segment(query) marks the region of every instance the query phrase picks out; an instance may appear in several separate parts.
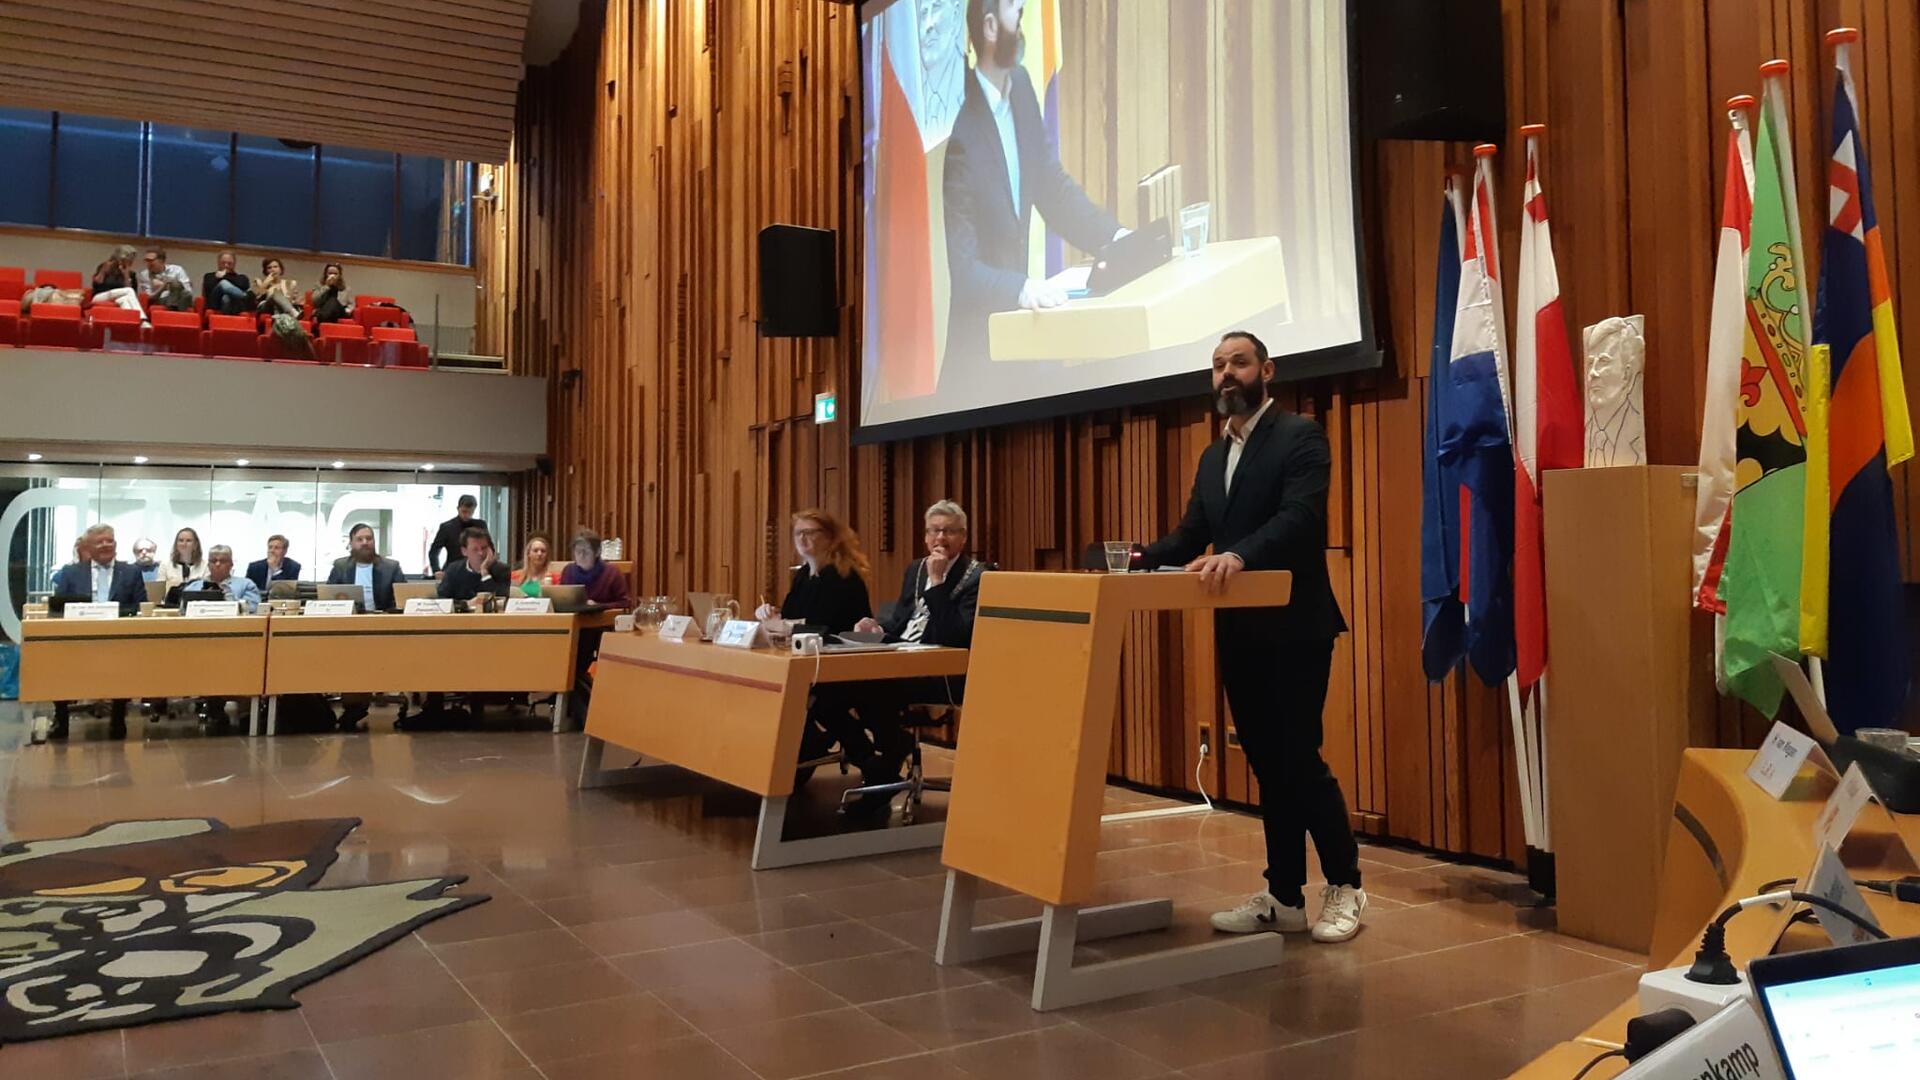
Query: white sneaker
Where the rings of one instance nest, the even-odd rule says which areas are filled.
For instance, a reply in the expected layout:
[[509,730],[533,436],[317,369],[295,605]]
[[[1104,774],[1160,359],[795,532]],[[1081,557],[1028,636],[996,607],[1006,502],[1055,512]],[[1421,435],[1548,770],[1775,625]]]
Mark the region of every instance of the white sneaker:
[[1281,906],[1269,893],[1263,892],[1254,895],[1235,909],[1211,914],[1210,921],[1214,929],[1222,932],[1244,934],[1263,932],[1297,933],[1307,931],[1308,924],[1304,907]]
[[1329,884],[1324,887],[1322,893],[1323,905],[1318,919],[1312,929],[1313,940],[1322,943],[1336,943],[1350,940],[1360,931],[1361,917],[1368,904],[1367,896],[1361,888],[1350,886]]

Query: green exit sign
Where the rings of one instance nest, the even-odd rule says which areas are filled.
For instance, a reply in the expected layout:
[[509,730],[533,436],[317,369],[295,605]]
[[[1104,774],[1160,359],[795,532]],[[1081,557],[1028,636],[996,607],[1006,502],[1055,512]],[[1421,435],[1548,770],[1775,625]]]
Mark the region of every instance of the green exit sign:
[[837,395],[832,392],[816,394],[814,406],[813,419],[816,424],[834,423],[837,419]]

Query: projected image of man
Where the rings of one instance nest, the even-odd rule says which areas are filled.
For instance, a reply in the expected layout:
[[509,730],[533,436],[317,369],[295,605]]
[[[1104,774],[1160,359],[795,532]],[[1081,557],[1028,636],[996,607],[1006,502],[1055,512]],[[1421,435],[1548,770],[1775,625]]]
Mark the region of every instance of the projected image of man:
[[1112,215],[1095,204],[1063,167],[1050,141],[1030,74],[1021,66],[1022,34],[1020,28],[1027,0],[967,0],[967,27],[977,59],[965,82],[964,99],[946,151],[943,194],[950,286],[948,340],[938,384],[940,396],[980,394],[988,358],[987,319],[994,312],[1055,307],[1067,302],[1065,289],[1042,278],[1030,278],[1032,213],[1037,209],[1052,231],[1083,250],[1095,254],[1123,231]]

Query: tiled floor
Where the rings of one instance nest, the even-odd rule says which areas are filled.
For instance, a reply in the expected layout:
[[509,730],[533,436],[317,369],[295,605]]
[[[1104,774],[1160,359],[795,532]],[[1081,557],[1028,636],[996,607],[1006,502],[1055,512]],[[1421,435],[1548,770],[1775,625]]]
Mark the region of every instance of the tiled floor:
[[[530,732],[353,735],[203,739],[178,726],[142,732],[125,744],[98,741],[104,724],[80,724],[66,747],[18,747],[19,712],[0,707],[0,840],[73,833],[112,819],[210,814],[235,826],[298,817],[362,817],[326,884],[462,873],[492,901],[452,916],[299,993],[300,1010],[238,1014],[0,1048],[0,1075],[30,1077],[463,1077],[916,1080],[1366,1078],[1471,1080],[1504,1075],[1631,994],[1637,958],[1558,937],[1513,877],[1373,845],[1362,849],[1373,906],[1363,935],[1343,947],[1295,943],[1278,968],[1058,1013],[1030,1011],[1031,958],[942,970],[931,962],[941,885],[937,851],[759,873],[748,870],[754,801],[694,779],[583,793],[573,790],[582,737]],[[1086,957],[1108,957],[1207,936],[1205,913],[1259,883],[1257,821],[1220,813],[1105,826],[1100,859],[1103,900],[1167,895],[1177,901],[1174,929],[1085,948]],[[1032,902],[1003,894],[983,905],[999,918],[1034,914]],[[1139,809],[1162,800],[1112,788],[1109,809]]]

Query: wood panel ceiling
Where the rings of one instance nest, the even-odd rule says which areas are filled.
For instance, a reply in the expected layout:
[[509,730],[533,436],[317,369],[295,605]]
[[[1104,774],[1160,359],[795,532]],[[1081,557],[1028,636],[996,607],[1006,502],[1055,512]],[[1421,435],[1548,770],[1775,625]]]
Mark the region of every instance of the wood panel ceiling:
[[486,162],[504,161],[510,139],[530,0],[291,0],[264,6],[245,0],[146,0],[134,6],[112,0],[0,0],[0,105],[64,111]]

